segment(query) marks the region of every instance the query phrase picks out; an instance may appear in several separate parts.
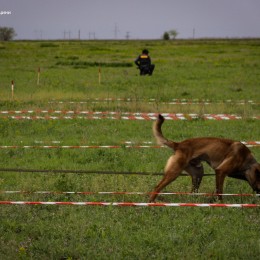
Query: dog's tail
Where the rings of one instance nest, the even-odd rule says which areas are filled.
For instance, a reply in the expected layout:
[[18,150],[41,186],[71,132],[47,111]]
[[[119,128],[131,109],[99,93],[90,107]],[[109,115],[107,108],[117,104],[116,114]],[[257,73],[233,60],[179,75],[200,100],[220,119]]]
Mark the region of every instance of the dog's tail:
[[153,133],[156,139],[158,144],[161,145],[165,145],[173,149],[174,150],[176,150],[177,146],[178,143],[176,143],[165,138],[162,132],[161,127],[164,121],[165,120],[163,116],[159,114],[156,121],[154,122],[153,127]]

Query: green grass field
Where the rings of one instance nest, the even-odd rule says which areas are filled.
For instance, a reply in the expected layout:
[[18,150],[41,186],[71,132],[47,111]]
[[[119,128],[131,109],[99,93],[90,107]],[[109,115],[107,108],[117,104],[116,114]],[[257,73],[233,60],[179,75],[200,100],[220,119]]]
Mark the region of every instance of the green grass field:
[[[177,141],[192,137],[207,136],[225,137],[241,141],[259,141],[260,121],[252,118],[260,115],[260,47],[260,39],[244,40],[119,41],[20,41],[0,43],[0,111],[33,110],[32,114],[25,113],[24,116],[45,116],[53,113],[41,114],[38,110],[111,111],[119,113],[128,112],[146,112],[195,113],[199,115],[211,113],[235,114],[241,116],[242,120],[204,120],[166,121],[163,129],[166,136]],[[249,208],[143,207],[28,205],[0,205],[0,259],[233,259],[258,259],[260,254],[260,208]],[[114,120],[110,119],[94,120],[81,119],[39,120],[15,120],[10,117],[18,114],[0,114],[0,146],[20,146],[20,148],[0,148],[0,168],[46,169],[162,173],[167,159],[172,152],[165,148],[127,148],[124,142],[129,141],[138,145],[148,141],[155,145],[151,130],[152,121],[140,120]],[[85,191],[94,192],[111,191],[150,192],[162,177],[150,175],[106,175],[71,173],[36,173],[0,172],[0,201],[64,201],[148,202],[148,195],[61,194],[60,191]],[[140,77],[133,61],[143,48],[148,48],[156,68],[152,77]],[[165,202],[211,203],[214,199],[210,196],[168,195],[163,197]],[[247,182],[226,178],[224,193],[253,193]],[[172,192],[188,192],[191,188],[190,177],[180,177],[163,191]],[[98,148],[65,149],[59,148],[47,149],[38,147],[46,145],[67,146],[100,145],[120,145],[118,149]],[[259,197],[234,197],[226,196],[223,203],[248,203],[259,204]],[[213,176],[204,176],[199,192],[214,193],[215,180]],[[197,104],[169,104],[174,99],[196,100]],[[251,147],[253,153],[260,162],[260,147]],[[5,194],[1,191],[13,191],[24,190],[32,193]],[[50,194],[38,194],[34,191],[55,191]],[[14,98],[11,91],[11,80],[14,80]],[[206,173],[213,174],[213,170],[205,165]],[[96,99],[131,99],[131,101],[107,100]],[[203,100],[209,100],[210,104],[199,103]],[[38,67],[41,71],[38,85]],[[99,82],[99,67],[101,71],[101,82]],[[21,146],[37,146],[34,148],[25,148]],[[239,104],[242,99],[246,104]]]

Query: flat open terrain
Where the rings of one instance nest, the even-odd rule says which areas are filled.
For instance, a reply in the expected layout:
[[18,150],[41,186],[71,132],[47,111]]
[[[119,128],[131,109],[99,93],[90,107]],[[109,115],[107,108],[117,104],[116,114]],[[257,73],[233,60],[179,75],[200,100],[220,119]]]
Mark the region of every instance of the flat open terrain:
[[[167,159],[172,153],[169,149],[156,146],[151,129],[154,118],[152,113],[181,113],[186,120],[166,120],[163,130],[167,138],[179,141],[190,137],[209,136],[223,137],[247,142],[260,140],[259,130],[260,126],[260,40],[256,39],[240,40],[151,41],[24,41],[0,43],[0,169],[36,169],[32,172],[0,171],[0,201],[91,202],[148,202],[148,194],[100,194],[100,192],[151,192],[162,177],[152,173],[162,173]],[[260,208],[160,207],[77,206],[73,205],[0,205],[0,259],[7,259],[220,259],[258,259],[260,254]],[[140,77],[133,62],[143,48],[149,49],[155,68],[153,77]],[[219,203],[211,196],[180,195],[161,195],[163,203]],[[227,177],[224,190],[228,194],[253,194],[248,183]],[[184,175],[166,188],[164,192],[190,192],[192,180]],[[259,196],[225,196],[224,203],[233,204],[260,204]],[[103,171],[151,173],[147,175],[39,172],[35,170]],[[214,176],[204,176],[199,192],[213,193],[215,184]],[[211,120],[205,118],[209,114],[221,114],[228,118],[236,115],[241,119]],[[260,149],[258,145],[250,148],[260,162]],[[212,169],[205,165],[206,174],[213,174]],[[65,192],[89,192],[89,194],[70,194]],[[6,191],[25,191],[22,193],[6,193]],[[14,92],[11,91],[11,81],[14,81]],[[38,191],[50,191],[45,194]]]

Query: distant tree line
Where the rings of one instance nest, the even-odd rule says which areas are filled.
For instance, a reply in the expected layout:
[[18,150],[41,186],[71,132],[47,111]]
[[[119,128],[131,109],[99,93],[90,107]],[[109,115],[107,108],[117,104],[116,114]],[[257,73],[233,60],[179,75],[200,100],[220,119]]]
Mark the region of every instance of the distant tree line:
[[[7,27],[0,27],[0,41],[8,41],[13,40],[16,35],[17,35],[14,29],[15,28]],[[164,32],[164,33],[162,37],[165,40],[175,40],[178,35],[179,34],[177,30],[174,29],[169,31]]]
[[8,41],[13,40],[13,39],[16,35],[16,33],[14,29],[10,27],[0,27],[0,41]]
[[163,37],[161,37],[165,40],[172,40],[176,39],[176,38],[178,35],[179,34],[177,30],[174,29],[169,31],[164,32]]

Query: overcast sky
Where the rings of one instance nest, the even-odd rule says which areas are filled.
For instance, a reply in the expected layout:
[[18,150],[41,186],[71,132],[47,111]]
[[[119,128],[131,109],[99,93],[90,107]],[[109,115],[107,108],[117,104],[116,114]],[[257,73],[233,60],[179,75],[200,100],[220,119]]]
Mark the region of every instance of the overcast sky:
[[175,28],[179,33],[178,38],[224,37],[260,37],[260,0],[0,0],[0,26],[4,26],[13,27],[17,33],[16,39],[49,39],[78,38],[80,33],[80,38],[83,39],[95,38],[100,39],[126,39],[127,36],[131,39],[157,39],[161,38],[164,32]]

